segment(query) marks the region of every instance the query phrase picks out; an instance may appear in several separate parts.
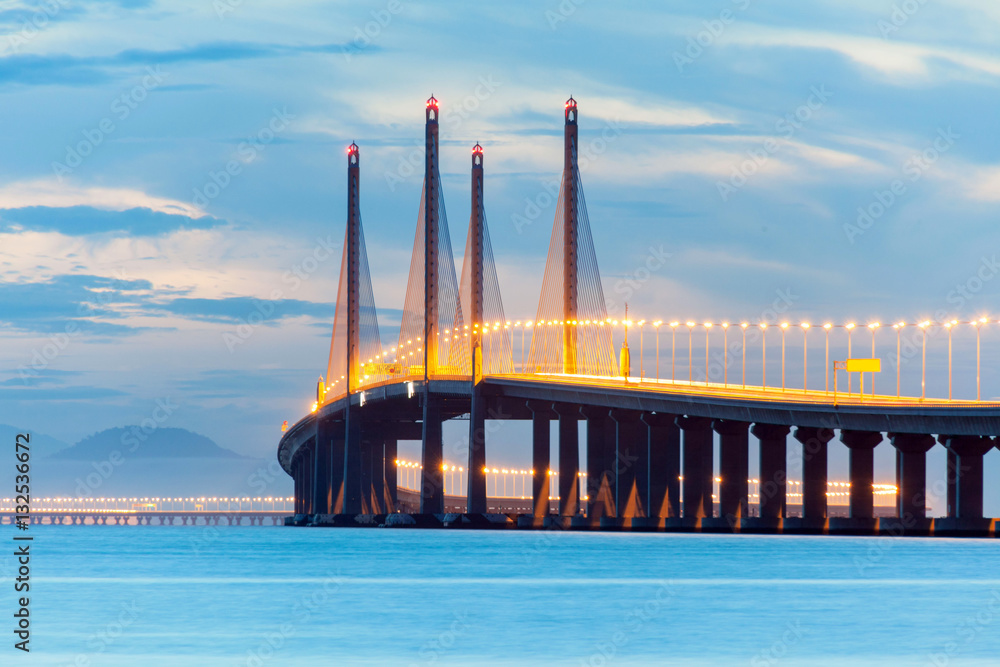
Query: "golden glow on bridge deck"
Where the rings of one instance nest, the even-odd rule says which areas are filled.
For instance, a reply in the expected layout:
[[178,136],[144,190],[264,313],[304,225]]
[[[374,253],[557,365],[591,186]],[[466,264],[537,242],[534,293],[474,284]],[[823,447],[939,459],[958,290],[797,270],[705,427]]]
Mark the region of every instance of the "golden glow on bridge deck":
[[563,374],[517,373],[486,376],[486,379],[512,380],[615,389],[623,389],[688,397],[695,396],[783,403],[798,403],[820,405],[839,405],[917,407],[1000,407],[1000,402],[903,396],[841,391],[807,390],[791,388],[786,389],[729,383],[720,383],[642,378],[636,377],[621,378]]

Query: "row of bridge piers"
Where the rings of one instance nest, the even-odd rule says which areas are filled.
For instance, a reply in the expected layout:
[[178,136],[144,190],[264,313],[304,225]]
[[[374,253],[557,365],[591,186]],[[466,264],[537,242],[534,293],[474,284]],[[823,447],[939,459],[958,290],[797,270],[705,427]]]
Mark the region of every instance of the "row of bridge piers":
[[[983,514],[983,463],[985,454],[997,444],[991,437],[877,432],[737,421],[531,400],[525,403],[532,426],[532,514],[510,518],[525,527],[631,528],[736,531],[740,530],[869,533],[891,526],[897,531],[918,535],[944,531],[953,534],[993,534],[994,523]],[[343,459],[343,440],[330,447],[304,448],[293,465],[297,514],[301,517],[333,515],[381,515],[399,511],[395,463],[400,428],[383,423],[369,428],[364,423],[357,483],[352,484],[344,467],[333,463]],[[849,516],[831,518],[828,503],[828,447],[836,436],[849,451]],[[897,492],[894,518],[875,516],[874,453],[878,445],[894,448]],[[932,495],[947,497],[946,518],[928,519],[927,452],[939,442],[947,451],[947,467]],[[433,462],[423,461],[419,515],[443,514],[443,476]],[[801,516],[788,517],[788,436],[801,443],[802,462],[791,466],[802,482],[793,489],[801,495]],[[752,509],[748,482],[751,435],[759,440],[759,495]],[[484,512],[476,487],[470,484],[466,503],[468,514]],[[557,422],[556,462],[551,460],[553,421]],[[580,425],[583,420],[585,462],[581,466]],[[419,439],[420,423],[411,425],[410,438]],[[550,512],[550,497],[558,497],[558,513]],[[329,420],[334,433],[342,422]]]

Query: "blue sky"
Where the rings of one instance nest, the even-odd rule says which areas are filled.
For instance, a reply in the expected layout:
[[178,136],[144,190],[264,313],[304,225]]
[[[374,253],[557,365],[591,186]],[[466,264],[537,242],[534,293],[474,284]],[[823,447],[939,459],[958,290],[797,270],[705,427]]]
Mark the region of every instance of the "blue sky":
[[[486,206],[507,314],[513,319],[534,317],[554,207],[543,194],[561,170],[562,104],[571,93],[580,103],[583,179],[606,293],[616,309],[629,293],[630,312],[651,318],[757,320],[781,294],[793,294],[789,318],[884,321],[997,314],[995,254],[1000,248],[1000,154],[996,110],[1000,105],[999,5],[991,2],[907,3],[884,1],[614,3],[361,3],[174,0],[141,2],[18,3],[0,13],[0,252],[0,419],[74,441],[96,430],[142,421],[167,395],[180,405],[169,426],[190,428],[242,453],[271,457],[281,420],[301,417],[326,363],[346,204],[344,148],[353,140],[361,146],[363,215],[376,299],[388,333],[402,305],[419,196],[424,101],[432,93],[442,102],[442,170],[453,243],[461,251],[468,217],[469,149],[478,140],[486,148]],[[652,252],[670,255],[649,277],[628,288]],[[235,346],[224,343],[249,318],[262,322]],[[976,275],[987,275],[975,290],[956,291]],[[1000,380],[986,382],[990,395],[1000,395]]]

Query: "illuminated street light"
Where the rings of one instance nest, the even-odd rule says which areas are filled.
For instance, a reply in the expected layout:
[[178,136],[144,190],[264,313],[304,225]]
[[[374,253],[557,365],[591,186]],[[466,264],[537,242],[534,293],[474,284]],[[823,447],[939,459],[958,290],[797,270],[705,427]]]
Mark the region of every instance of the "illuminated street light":
[[731,324],[726,321],[721,323],[724,333],[724,387],[728,387],[728,328]]
[[925,399],[926,395],[926,338],[927,340],[926,328],[931,324],[930,321],[924,321],[918,325],[922,332],[922,368],[921,391],[921,400]]
[[689,330],[689,385],[693,383],[693,354],[692,335],[693,329],[696,325],[696,323],[689,320],[686,324]]
[[[848,359],[852,358],[852,333],[856,325],[852,322],[845,325],[848,335],[848,344],[847,357]],[[848,377],[848,393],[850,394],[852,390],[852,377],[850,373],[847,373]]]
[[789,322],[782,322],[780,326],[781,331],[782,349],[782,360],[781,367],[782,385],[781,389],[785,392],[785,333],[789,325]]
[[671,382],[675,382],[675,361],[676,339],[676,328],[679,324],[679,322],[675,321],[669,324],[672,330],[672,349],[671,372]]
[[[876,358],[875,349],[875,336],[876,330],[882,325],[878,322],[874,322],[867,325],[871,332],[872,339],[872,349],[871,358]],[[875,389],[874,385],[875,375],[873,372],[871,375],[871,380],[872,396],[876,395],[875,394]]]
[[900,398],[900,363],[901,359],[900,350],[900,336],[902,328],[906,325],[902,320],[892,326],[896,330],[897,338],[897,361],[896,365],[897,371],[897,398]]
[[825,346],[825,392],[829,394],[829,372],[830,368],[829,349],[829,335],[833,325],[830,323],[825,323],[823,326],[826,335]]
[[705,347],[705,383],[707,387],[709,377],[709,332],[713,325],[713,322],[704,322],[706,346]]
[[759,323],[759,327],[762,333],[762,389],[766,389],[766,335],[767,323],[763,321]]
[[640,384],[644,376],[644,332],[643,325],[645,324],[645,320],[639,320],[637,324],[639,328],[640,332]]
[[749,322],[742,322],[740,326],[742,330],[742,387],[746,389],[746,331],[749,325]]
[[976,349],[977,367],[977,401],[981,400],[980,381],[980,330],[982,325],[987,323],[987,319],[985,316],[974,322],[976,327],[977,335],[977,345]]
[[660,354],[659,349],[659,328],[662,324],[662,320],[656,320],[653,324],[656,340],[656,377],[657,383],[660,379],[659,368],[659,358]]
[[952,328],[957,324],[957,320],[953,320],[949,321],[944,324],[948,334],[948,400],[952,400]]
[[803,332],[803,343],[804,347],[803,352],[803,366],[804,370],[803,389],[803,393],[807,392],[807,376],[808,372],[807,353],[807,335],[811,325],[807,322],[801,322],[800,326]]

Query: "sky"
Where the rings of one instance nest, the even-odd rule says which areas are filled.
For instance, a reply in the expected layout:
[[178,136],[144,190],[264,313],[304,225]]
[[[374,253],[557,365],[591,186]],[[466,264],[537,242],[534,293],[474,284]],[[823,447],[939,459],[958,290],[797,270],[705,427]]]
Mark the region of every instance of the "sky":
[[[420,196],[424,102],[432,93],[441,102],[442,175],[454,249],[461,253],[469,214],[469,150],[478,140],[485,148],[486,207],[506,314],[513,320],[534,317],[555,205],[547,193],[562,168],[562,105],[571,94],[579,103],[582,177],[609,310],[619,316],[625,301],[637,319],[757,321],[771,310],[794,321],[913,322],[994,315],[983,334],[985,396],[1000,396],[1000,379],[987,377],[1000,348],[996,278],[1000,245],[999,6],[989,1],[852,0],[601,3],[579,0],[491,3],[343,2],[204,0],[5,3],[0,16],[0,325],[0,420],[73,442],[104,428],[139,423],[171,400],[170,426],[191,429],[243,454],[273,458],[281,422],[304,415],[327,360],[346,209],[346,145],[361,145],[361,203],[375,296],[386,341],[398,326]],[[970,326],[959,335],[961,395],[969,397]],[[930,354],[940,366],[943,336]]]

